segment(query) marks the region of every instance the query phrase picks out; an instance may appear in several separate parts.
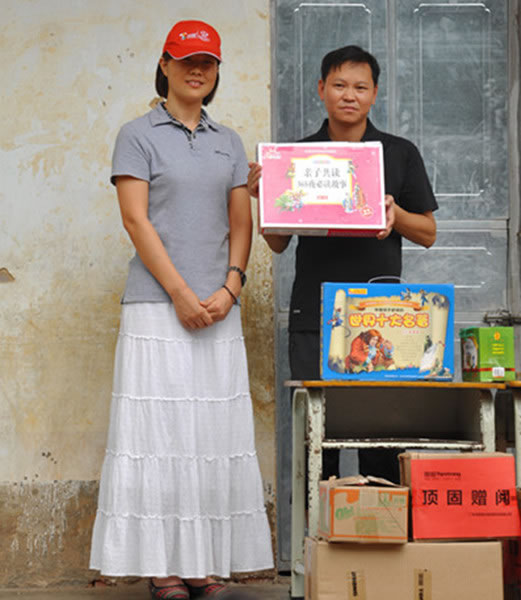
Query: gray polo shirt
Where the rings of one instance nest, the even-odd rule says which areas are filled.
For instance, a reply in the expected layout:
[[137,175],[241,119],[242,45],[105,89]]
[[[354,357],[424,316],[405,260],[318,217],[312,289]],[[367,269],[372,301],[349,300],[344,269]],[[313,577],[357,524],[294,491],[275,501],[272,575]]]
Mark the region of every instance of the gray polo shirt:
[[[247,183],[248,163],[242,143],[238,135],[231,129],[216,123],[203,111],[200,122],[193,132],[171,117],[159,103],[152,111],[124,125],[118,134],[113,156],[111,180],[113,184],[117,175],[127,175],[149,182],[148,217],[159,235],[175,267],[200,299],[205,299],[222,286],[226,279],[229,253],[229,229],[228,206],[230,189]],[[137,253],[130,262],[128,278],[122,302],[170,302],[170,297],[145,266]]]

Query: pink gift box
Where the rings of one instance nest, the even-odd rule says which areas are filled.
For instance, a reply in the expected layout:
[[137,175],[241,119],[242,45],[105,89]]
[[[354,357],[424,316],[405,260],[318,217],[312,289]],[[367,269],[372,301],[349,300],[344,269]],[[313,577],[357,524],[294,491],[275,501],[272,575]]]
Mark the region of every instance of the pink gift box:
[[385,227],[383,152],[381,142],[352,143],[334,142],[284,144],[262,143],[258,145],[258,161],[263,166],[259,189],[259,229],[261,233],[324,236],[374,236]]

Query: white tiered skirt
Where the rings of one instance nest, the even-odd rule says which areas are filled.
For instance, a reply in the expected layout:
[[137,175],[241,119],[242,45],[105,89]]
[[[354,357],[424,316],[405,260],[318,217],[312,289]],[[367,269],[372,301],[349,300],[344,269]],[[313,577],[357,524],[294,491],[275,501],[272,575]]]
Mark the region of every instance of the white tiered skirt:
[[239,307],[233,307],[226,319],[208,328],[191,332],[181,327],[172,304],[162,303],[123,304],[119,337],[116,350],[114,380],[107,450],[101,476],[98,509],[93,532],[90,567],[110,576],[142,576],[200,578],[210,575],[229,577],[230,572],[249,572],[273,567],[270,532],[264,505],[262,483],[255,449],[253,417]]

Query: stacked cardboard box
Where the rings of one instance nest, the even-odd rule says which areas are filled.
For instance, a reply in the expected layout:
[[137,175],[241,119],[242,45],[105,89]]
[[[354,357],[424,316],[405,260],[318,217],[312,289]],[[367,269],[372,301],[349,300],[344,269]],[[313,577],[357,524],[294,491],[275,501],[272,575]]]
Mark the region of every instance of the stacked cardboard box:
[[365,545],[329,543],[324,541],[308,538],[306,542],[306,600],[499,600],[503,599],[502,577],[501,546],[499,542],[460,543],[411,543],[393,546],[385,545]]
[[412,536],[413,540],[461,540],[511,538],[519,536],[521,531],[515,484],[515,471],[514,456],[502,453],[405,453],[400,456],[401,480],[411,488]]
[[348,541],[366,543],[406,543],[408,539],[408,517],[409,489],[375,477],[364,477],[360,475],[338,479],[333,477],[328,481],[320,482],[320,508],[319,535],[328,541]]
[[[374,478],[348,478],[321,483],[319,536],[323,539],[307,539],[305,548],[306,584],[306,600],[380,600],[503,600],[503,578],[502,539],[521,538],[521,528],[515,488],[514,458],[503,453],[405,453],[400,456],[402,488]],[[511,568],[505,572],[508,577],[515,571],[517,558],[513,556]],[[407,501],[410,492],[410,511]]]

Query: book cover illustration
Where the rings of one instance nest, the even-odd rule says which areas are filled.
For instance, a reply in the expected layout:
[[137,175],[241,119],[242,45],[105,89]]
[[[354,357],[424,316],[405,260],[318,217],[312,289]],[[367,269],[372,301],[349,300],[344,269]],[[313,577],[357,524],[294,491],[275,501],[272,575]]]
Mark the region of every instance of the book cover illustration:
[[346,234],[375,234],[385,228],[383,160],[382,145],[378,142],[359,143],[355,144],[329,142],[325,143],[291,144],[258,144],[258,159],[263,169],[260,184],[259,207],[259,224],[262,231],[286,230],[304,233],[309,229],[316,235],[316,230],[323,230],[322,235],[326,235],[328,230],[342,231]]
[[423,379],[450,380],[453,375],[453,286],[447,285],[347,284],[335,284],[325,283],[323,287],[322,342],[322,375],[324,379]]

